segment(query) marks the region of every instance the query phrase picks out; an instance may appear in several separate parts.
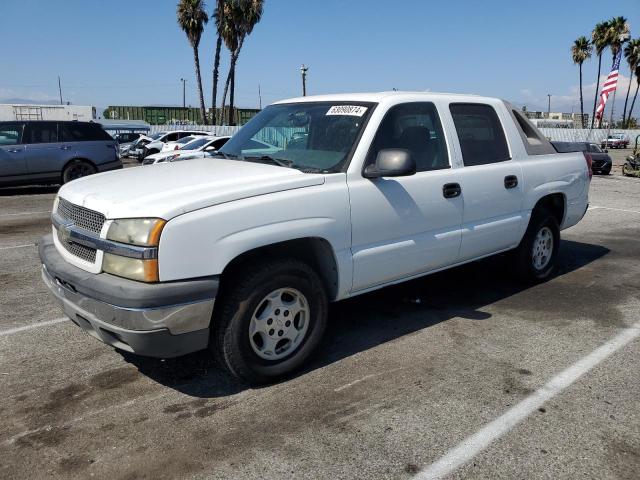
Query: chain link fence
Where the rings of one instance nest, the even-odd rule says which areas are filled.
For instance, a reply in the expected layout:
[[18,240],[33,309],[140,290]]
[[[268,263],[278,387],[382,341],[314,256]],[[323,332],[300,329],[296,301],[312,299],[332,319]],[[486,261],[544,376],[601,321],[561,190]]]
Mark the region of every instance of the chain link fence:
[[[607,129],[582,129],[548,128],[539,128],[543,135],[553,141],[580,142],[584,142],[588,141],[598,144],[606,139]],[[154,133],[164,131],[185,130],[210,131],[212,135],[221,136],[233,135],[242,127],[238,126],[191,125],[190,125],[152,125],[149,133]],[[609,134],[623,134],[629,141],[629,146],[634,148],[636,137],[640,135],[640,129],[628,130],[612,129]],[[262,140],[275,144],[280,144],[272,139],[264,138]]]

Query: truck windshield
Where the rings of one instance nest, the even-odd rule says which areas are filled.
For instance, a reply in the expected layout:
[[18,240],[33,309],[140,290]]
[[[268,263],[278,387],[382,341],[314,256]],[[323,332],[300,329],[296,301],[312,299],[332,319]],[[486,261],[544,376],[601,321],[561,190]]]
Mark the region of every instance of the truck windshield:
[[298,169],[305,172],[321,172],[326,173],[339,171],[347,160],[373,107],[373,103],[319,102],[283,104],[269,106],[257,115],[241,129],[218,151],[227,158],[266,163]]

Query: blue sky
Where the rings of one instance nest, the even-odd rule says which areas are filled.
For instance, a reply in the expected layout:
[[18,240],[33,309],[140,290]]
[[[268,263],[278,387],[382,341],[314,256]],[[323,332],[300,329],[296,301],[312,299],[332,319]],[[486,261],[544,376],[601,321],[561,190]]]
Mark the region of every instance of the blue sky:
[[[577,0],[523,2],[511,0],[451,0],[443,2],[424,0],[266,0],[263,19],[246,42],[237,67],[236,105],[256,108],[260,83],[263,104],[300,94],[300,64],[309,64],[308,89],[310,94],[398,89],[464,92],[502,97],[532,109],[546,109],[547,93],[552,93],[552,110],[578,111],[578,69],[571,63],[569,47],[580,34],[588,35],[596,22],[619,14],[628,17],[634,37],[640,36],[640,10],[637,0]],[[101,107],[114,104],[155,104],[178,105],[182,103],[181,77],[187,78],[187,104],[197,105],[192,53],[185,36],[175,21],[176,0],[2,0],[0,19],[0,43],[4,46],[0,71],[0,101],[17,98],[41,101],[58,99],[57,76],[62,76],[64,101]],[[199,46],[206,104],[211,102],[211,74],[216,35],[211,21]],[[585,111],[591,112],[597,61],[585,63]],[[603,58],[603,76],[611,67],[611,55],[607,52]],[[629,73],[627,65],[621,71],[625,94]],[[226,51],[223,55],[223,77],[228,63]],[[211,12],[215,1],[209,0],[206,8]]]

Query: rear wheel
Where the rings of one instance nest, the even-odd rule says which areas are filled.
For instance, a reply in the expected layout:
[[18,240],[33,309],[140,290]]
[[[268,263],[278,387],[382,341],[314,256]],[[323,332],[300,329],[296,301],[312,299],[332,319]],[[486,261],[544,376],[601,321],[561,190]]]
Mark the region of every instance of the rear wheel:
[[538,209],[533,212],[530,222],[524,237],[514,253],[516,272],[521,279],[527,282],[539,282],[548,278],[555,269],[560,240],[560,230],[556,219],[549,211],[542,209]]
[[228,280],[232,286],[230,290],[223,292],[214,313],[210,347],[220,363],[235,375],[251,384],[262,384],[272,382],[287,376],[302,366],[317,348],[326,327],[328,302],[323,283],[313,269],[303,262],[293,259],[282,259],[244,266],[234,278]]
[[80,160],[72,160],[65,168],[62,175],[62,180],[65,184],[73,180],[96,173],[97,169],[93,165],[86,161]]

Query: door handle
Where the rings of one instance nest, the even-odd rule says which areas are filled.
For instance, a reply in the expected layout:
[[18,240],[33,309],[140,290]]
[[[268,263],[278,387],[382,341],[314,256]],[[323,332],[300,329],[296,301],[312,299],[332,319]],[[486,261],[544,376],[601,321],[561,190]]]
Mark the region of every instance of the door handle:
[[18,149],[8,149],[7,151],[10,153],[18,153],[22,150]]
[[460,185],[457,183],[449,183],[444,185],[443,184],[442,190],[443,188],[443,194],[444,198],[454,198],[460,196],[462,190]]
[[504,185],[506,189],[510,189],[515,188],[518,184],[518,180],[517,176],[513,175],[509,175],[504,178]]
[[68,150],[72,147],[65,145],[64,145],[59,148],[62,150]]

